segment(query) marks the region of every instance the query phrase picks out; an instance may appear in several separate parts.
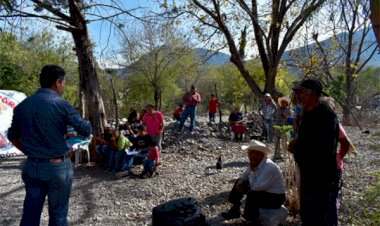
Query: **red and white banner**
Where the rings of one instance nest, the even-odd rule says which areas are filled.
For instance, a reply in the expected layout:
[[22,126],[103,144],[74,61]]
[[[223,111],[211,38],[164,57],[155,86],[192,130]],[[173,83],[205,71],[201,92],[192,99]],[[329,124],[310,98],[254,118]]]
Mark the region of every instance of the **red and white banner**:
[[13,110],[20,102],[26,98],[25,94],[20,92],[9,90],[0,90],[0,158],[13,157],[19,155],[23,155],[23,153],[16,148],[11,144],[7,138],[7,132],[12,122]]

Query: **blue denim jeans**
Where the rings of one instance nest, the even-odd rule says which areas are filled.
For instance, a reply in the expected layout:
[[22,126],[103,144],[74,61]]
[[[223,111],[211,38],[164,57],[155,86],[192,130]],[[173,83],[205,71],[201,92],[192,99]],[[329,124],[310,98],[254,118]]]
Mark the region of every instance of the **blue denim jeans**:
[[139,162],[140,160],[143,161],[145,159],[147,154],[137,154],[135,155],[127,155],[126,154],[125,159],[123,167],[124,170],[130,170],[133,165],[134,161],[137,161],[135,160],[136,158]]
[[146,159],[145,159],[143,163],[143,174],[146,174],[144,173],[149,172],[151,176],[153,174],[155,166],[155,162],[154,160]]
[[190,117],[190,125],[189,130],[192,131],[194,127],[196,119],[196,116],[197,106],[186,106],[184,111],[181,115],[180,125],[179,129],[180,131],[183,127],[186,120],[189,115]]
[[162,148],[162,143],[163,135],[161,134],[159,135],[150,135],[150,136],[153,142],[154,141],[158,147],[160,152],[161,152]]
[[273,120],[271,119],[264,119],[263,126],[263,135],[267,142],[273,142],[273,133],[272,135]]
[[69,199],[72,187],[73,175],[72,163],[68,158],[61,162],[55,163],[50,162],[48,159],[42,159],[28,158],[25,163],[22,170],[22,176],[25,186],[26,194],[24,202],[23,214],[20,225],[23,226],[39,226],[41,214],[46,196],[48,197],[49,226],[64,226],[68,225],[67,218],[69,203]]
[[111,146],[107,145],[98,145],[97,147],[96,145],[96,150],[99,156],[102,160],[103,161],[107,163],[108,163],[109,159],[110,153],[112,150]]
[[209,121],[210,123],[213,122],[215,123],[215,117],[216,113],[209,113]]
[[120,151],[119,150],[115,151],[113,149],[110,153],[108,168],[109,171],[117,172],[121,170],[123,166],[124,161],[126,154],[124,150]]

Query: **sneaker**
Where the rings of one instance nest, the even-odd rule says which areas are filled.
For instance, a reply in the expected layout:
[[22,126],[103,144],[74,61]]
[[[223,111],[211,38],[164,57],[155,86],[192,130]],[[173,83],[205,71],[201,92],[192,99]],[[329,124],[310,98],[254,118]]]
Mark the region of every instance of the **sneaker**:
[[225,212],[222,212],[221,216],[225,219],[228,220],[238,218],[240,218],[240,210],[241,209],[232,207],[231,209]]
[[116,173],[115,172],[115,176],[118,178],[121,178],[126,176],[130,173],[129,172],[128,170],[122,170],[124,171],[120,171]]

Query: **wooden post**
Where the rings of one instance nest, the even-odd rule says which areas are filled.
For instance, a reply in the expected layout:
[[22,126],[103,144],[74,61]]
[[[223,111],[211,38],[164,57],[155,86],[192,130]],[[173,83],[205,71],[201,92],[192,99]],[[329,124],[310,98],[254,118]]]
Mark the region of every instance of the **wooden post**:
[[214,88],[215,86],[215,95],[218,101],[218,107],[219,119],[219,123],[223,122],[222,121],[222,114],[221,107],[218,96],[217,89],[217,85],[216,82]]

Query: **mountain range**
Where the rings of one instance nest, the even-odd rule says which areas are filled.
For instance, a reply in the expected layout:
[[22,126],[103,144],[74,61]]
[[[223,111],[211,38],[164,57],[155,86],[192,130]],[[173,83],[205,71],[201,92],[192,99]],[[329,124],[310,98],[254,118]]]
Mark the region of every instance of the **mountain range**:
[[[220,52],[215,54],[211,51],[203,48],[197,48],[193,50],[195,50],[201,59],[205,59],[210,58],[206,62],[206,66],[216,66],[223,65],[230,62],[230,55],[225,53]],[[282,57],[282,61],[286,61],[291,64],[293,63],[291,57],[290,57],[293,53],[297,52],[299,53],[306,52],[307,49],[316,49],[316,43],[309,44],[309,45],[285,51]],[[380,49],[370,60],[366,65],[366,67],[380,67]],[[377,42],[374,34],[371,30],[366,38],[366,42],[368,43]],[[361,59],[366,59],[376,47],[374,44],[372,47],[365,51],[362,55]],[[328,47],[328,46],[332,45],[333,37],[324,40],[320,42],[322,46]],[[359,42],[360,38],[360,31],[355,33],[354,38],[353,37],[354,42]],[[338,34],[338,39],[343,40],[345,35],[343,33]]]
[[[200,61],[203,61],[205,66],[220,66],[226,64],[230,62],[230,55],[225,53],[221,52],[214,53],[213,51],[203,48],[193,48]],[[289,65],[294,65],[295,63],[290,56],[291,56],[295,53],[306,53],[304,54],[307,58],[306,49],[316,49],[316,43],[311,43],[309,45],[285,51],[282,57],[281,61]],[[378,51],[370,60],[366,65],[366,67],[380,67],[380,51]],[[129,67],[125,67],[127,68],[122,68],[117,70],[117,72],[120,76],[124,77],[128,76]],[[362,55],[361,59],[366,59],[371,53],[376,46],[374,44],[372,47],[365,51]],[[374,33],[370,31],[366,41],[368,43],[376,42],[376,39]],[[320,42],[322,46],[328,47],[328,46],[332,45],[333,37],[324,40]],[[360,39],[359,32],[356,32],[357,35],[354,36],[354,42],[358,42]],[[297,68],[289,68],[290,72],[297,74]],[[344,32],[338,35],[339,39],[344,40]]]

